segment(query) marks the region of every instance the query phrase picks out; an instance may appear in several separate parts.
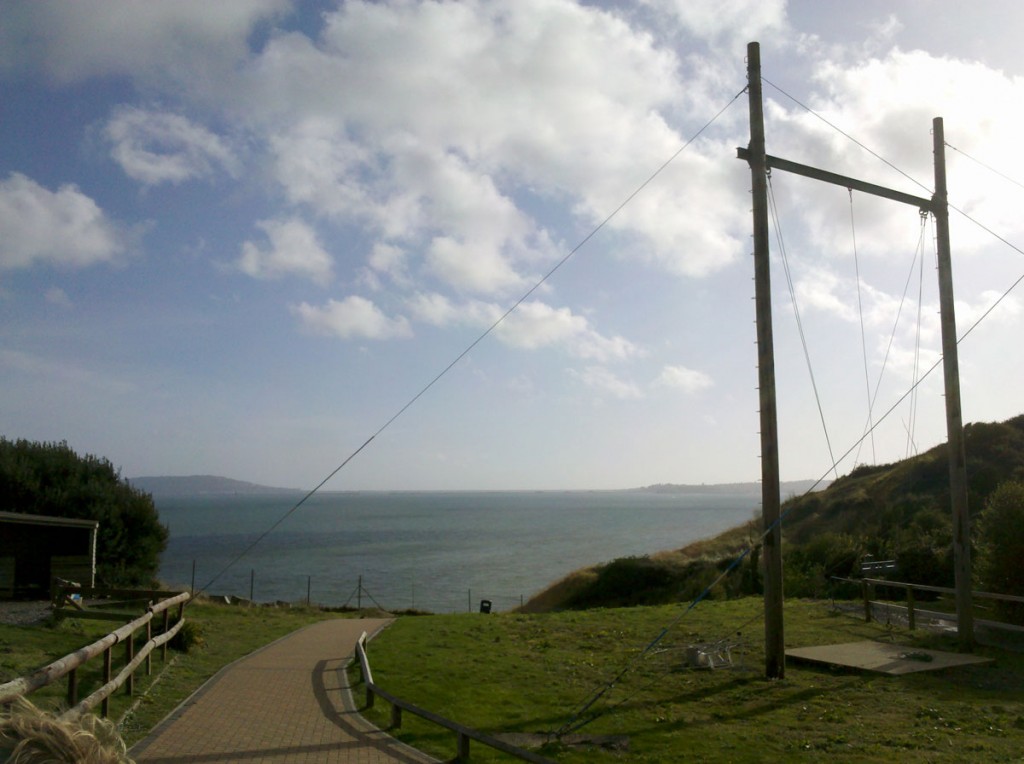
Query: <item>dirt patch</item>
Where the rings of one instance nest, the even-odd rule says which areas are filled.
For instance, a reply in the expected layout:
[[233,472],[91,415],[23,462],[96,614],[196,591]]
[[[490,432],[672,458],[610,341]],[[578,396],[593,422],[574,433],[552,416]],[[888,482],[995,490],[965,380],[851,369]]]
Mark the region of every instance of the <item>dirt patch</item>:
[[52,612],[50,601],[45,600],[39,601],[0,601],[0,623],[14,625],[34,625],[46,620]]
[[606,750],[618,752],[625,752],[629,750],[629,737],[622,735],[596,735],[574,734],[564,735],[560,739],[550,734],[516,733],[503,733],[494,736],[500,740],[524,749],[536,749],[548,744],[555,744],[563,748],[576,749],[587,749],[600,748]]

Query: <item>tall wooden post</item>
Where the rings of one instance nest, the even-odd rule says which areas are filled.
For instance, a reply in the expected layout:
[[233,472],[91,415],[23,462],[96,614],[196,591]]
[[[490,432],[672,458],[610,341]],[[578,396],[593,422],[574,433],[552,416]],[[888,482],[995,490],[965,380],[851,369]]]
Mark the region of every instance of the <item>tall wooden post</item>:
[[770,679],[782,679],[785,673],[782,559],[781,549],[779,459],[772,320],[767,187],[760,58],[759,43],[750,42],[747,51],[748,90],[750,121],[749,163],[751,170],[753,205],[753,245],[759,386],[763,529],[768,532],[764,538],[764,585],[766,676]]
[[961,651],[970,652],[974,645],[971,585],[970,528],[966,472],[966,462],[959,381],[958,356],[952,275],[945,162],[943,119],[938,117],[933,119],[933,136],[935,191],[932,210],[936,221],[938,269],[946,413],[951,505],[953,517],[953,540],[958,640]]

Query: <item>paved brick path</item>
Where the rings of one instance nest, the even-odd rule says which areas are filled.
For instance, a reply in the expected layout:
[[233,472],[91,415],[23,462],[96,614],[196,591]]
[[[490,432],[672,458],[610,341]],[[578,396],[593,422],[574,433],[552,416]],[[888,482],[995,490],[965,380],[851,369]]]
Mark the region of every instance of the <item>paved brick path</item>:
[[141,764],[240,762],[247,764],[295,764],[308,762],[376,764],[381,761],[420,764],[438,761],[402,744],[368,724],[356,712],[344,667],[353,655],[356,641],[363,631],[373,634],[389,622],[381,619],[339,619],[314,623],[223,669],[131,750],[130,755]]

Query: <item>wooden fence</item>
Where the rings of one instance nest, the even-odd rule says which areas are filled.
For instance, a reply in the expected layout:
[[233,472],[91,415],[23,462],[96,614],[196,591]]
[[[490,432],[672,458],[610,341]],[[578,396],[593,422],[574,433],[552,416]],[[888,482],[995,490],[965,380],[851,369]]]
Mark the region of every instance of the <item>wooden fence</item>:
[[[30,674],[0,685],[0,704],[9,702],[18,697],[27,695],[64,677],[68,676],[67,697],[68,709],[61,718],[70,718],[81,714],[101,704],[101,716],[108,716],[109,698],[122,685],[129,696],[134,693],[134,674],[144,660],[148,676],[152,670],[151,651],[161,646],[163,661],[167,659],[167,643],[177,634],[184,624],[183,607],[190,598],[190,593],[158,592],[167,599],[148,605],[144,614],[93,643],[74,652]],[[78,695],[77,669],[97,656],[102,656],[103,664],[101,687],[79,702]],[[125,664],[116,677],[112,677],[113,649],[119,643],[125,644]],[[145,627],[146,641],[136,653],[134,633]],[[163,614],[163,632],[153,637],[153,619],[159,614]],[[168,628],[170,611],[174,606],[178,606],[178,620],[173,628]],[[124,615],[116,615],[117,619],[124,620]],[[100,590],[83,589],[94,593]],[[76,611],[75,617],[82,617]]]
[[401,728],[403,710],[456,733],[457,739],[456,762],[469,762],[470,739],[476,741],[521,760],[541,764],[555,764],[552,760],[512,745],[492,736],[452,721],[383,690],[373,680],[366,649],[367,634],[364,632],[356,644],[356,651],[364,685],[366,689],[366,707],[373,707],[375,697],[379,697],[391,704],[391,727],[395,729]]
[[[879,603],[874,600],[876,587],[885,587],[905,590],[908,625],[911,630],[915,629],[918,610],[914,594],[917,591],[949,595],[955,595],[956,590],[952,588],[908,583],[882,579],[866,578],[852,579],[833,576],[834,581],[858,585],[861,589],[866,622],[871,622],[873,605],[891,603]],[[984,592],[972,592],[972,598],[1007,602],[1024,603],[1024,597]],[[1014,631],[1024,631],[1023,627],[992,621],[975,621],[979,624]],[[943,613],[942,617],[947,620],[956,621],[956,613]]]

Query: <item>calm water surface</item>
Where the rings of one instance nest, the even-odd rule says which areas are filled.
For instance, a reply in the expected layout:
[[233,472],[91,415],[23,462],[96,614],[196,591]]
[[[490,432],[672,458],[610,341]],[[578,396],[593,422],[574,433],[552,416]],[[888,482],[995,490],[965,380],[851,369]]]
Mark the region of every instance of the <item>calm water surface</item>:
[[356,604],[361,576],[363,605],[372,600],[389,609],[415,607],[441,613],[477,608],[481,599],[490,599],[495,609],[508,609],[575,569],[621,557],[678,548],[749,520],[759,505],[758,498],[747,494],[664,494],[634,491],[564,492],[414,492],[321,493],[311,498],[228,569],[230,563],[293,507],[301,495],[221,495],[156,497],[157,507],[171,534],[159,575],[165,583],[191,587],[195,565],[195,586],[214,594],[253,595],[257,601],[305,601],[308,591],[313,602],[333,605]]

